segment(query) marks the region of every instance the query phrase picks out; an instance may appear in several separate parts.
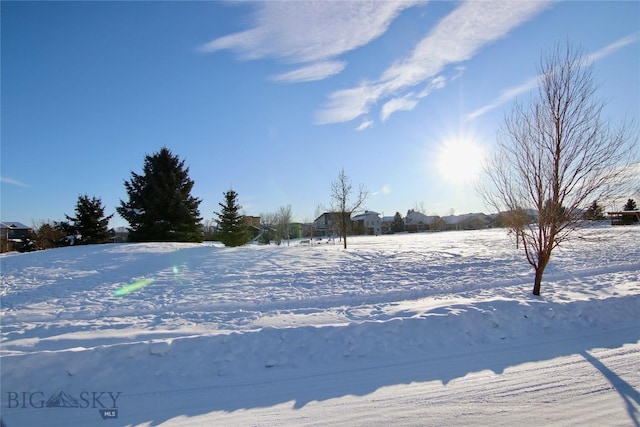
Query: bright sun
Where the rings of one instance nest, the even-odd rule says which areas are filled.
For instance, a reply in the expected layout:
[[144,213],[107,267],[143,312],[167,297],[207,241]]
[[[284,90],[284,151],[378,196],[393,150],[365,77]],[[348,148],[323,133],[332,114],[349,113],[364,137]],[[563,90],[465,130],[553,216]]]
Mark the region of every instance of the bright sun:
[[446,180],[454,184],[460,185],[472,183],[477,180],[482,171],[485,160],[485,156],[484,149],[471,138],[452,138],[448,139],[441,144],[438,155],[437,166],[439,174]]

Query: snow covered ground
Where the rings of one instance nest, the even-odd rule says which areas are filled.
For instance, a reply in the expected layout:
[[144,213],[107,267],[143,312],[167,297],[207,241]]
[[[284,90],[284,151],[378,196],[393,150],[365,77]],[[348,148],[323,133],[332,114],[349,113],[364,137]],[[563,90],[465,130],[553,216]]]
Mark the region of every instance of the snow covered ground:
[[530,296],[533,273],[504,230],[494,230],[349,238],[349,250],[325,240],[312,245],[222,247],[216,244],[122,244],[76,247],[1,256],[1,417],[6,426],[225,425],[621,425],[640,426],[640,227],[597,226],[580,230],[580,237],[556,251],[546,272],[541,297]]

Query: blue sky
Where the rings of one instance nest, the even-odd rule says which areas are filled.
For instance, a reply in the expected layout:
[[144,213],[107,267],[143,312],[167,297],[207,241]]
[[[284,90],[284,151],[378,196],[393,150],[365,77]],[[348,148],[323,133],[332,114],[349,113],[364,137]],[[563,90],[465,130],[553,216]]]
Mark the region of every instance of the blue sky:
[[[295,220],[313,221],[320,207],[330,205],[330,186],[342,167],[355,185],[363,184],[370,193],[365,208],[389,215],[417,207],[432,215],[487,211],[473,188],[478,161],[493,148],[497,129],[516,97],[525,103],[530,97],[540,56],[555,44],[568,41],[583,48],[592,59],[601,88],[598,95],[608,100],[607,114],[614,118],[640,118],[640,2],[518,2],[514,1],[430,2],[4,2],[1,6],[1,220],[27,223],[64,220],[64,214],[72,215],[79,194],[99,197],[110,214],[126,196],[123,182],[142,169],[144,156],[167,146],[189,166],[204,221],[212,219],[225,190],[234,188],[247,215],[259,215],[291,204]],[[110,225],[127,225],[116,213]]]

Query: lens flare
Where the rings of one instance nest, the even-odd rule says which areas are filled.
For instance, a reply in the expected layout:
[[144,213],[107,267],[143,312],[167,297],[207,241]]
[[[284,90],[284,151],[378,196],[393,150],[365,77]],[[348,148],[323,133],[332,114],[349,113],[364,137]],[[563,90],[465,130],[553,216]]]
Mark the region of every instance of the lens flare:
[[136,291],[143,288],[148,285],[154,282],[154,279],[142,279],[144,280],[137,281],[131,284],[123,286],[112,293],[112,295],[117,297],[126,295]]

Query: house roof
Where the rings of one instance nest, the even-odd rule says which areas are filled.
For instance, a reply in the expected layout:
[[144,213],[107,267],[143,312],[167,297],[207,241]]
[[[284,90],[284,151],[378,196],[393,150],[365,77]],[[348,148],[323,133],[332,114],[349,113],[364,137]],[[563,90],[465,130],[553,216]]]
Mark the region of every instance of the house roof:
[[0,229],[30,229],[32,228],[19,222],[11,221],[2,221],[4,222],[0,222]]
[[352,221],[355,221],[362,220],[369,217],[373,216],[377,218],[380,215],[376,212],[372,211],[366,211],[364,212],[359,214],[352,217]]
[[322,218],[326,216],[330,216],[334,214],[331,212],[324,212],[313,221],[316,222],[320,220]]
[[425,224],[430,224],[439,217],[435,216],[428,216],[420,212],[413,211],[409,212],[405,218],[405,224],[410,225],[416,225],[420,223]]
[[486,222],[489,218],[488,216],[482,213],[469,213],[469,214],[445,216],[443,219],[447,224],[452,225],[463,223],[466,221],[478,219]]

